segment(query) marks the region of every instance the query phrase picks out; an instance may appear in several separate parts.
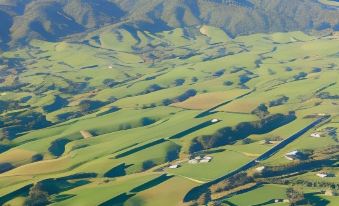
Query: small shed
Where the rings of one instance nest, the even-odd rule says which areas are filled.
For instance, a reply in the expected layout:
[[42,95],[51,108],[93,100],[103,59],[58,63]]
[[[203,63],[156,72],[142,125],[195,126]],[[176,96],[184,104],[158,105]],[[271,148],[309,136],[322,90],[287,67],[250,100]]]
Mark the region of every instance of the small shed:
[[323,178],[328,177],[328,174],[324,172],[320,172],[320,173],[315,174],[319,177]]
[[310,135],[311,137],[320,138],[321,136],[321,134],[317,132],[313,133]]
[[258,167],[255,169],[257,172],[261,172],[264,171],[265,167],[266,166],[260,166],[262,167]]
[[216,123],[220,121],[219,119],[212,119],[211,121],[212,123]]
[[208,163],[212,160],[208,159],[204,159],[200,160],[200,163]]
[[192,159],[187,162],[190,164],[195,164],[199,163],[199,161],[195,159]]
[[204,157],[203,158],[203,159],[210,160],[212,160],[214,158],[210,156],[206,156]]
[[202,159],[201,156],[197,156],[193,159],[197,160],[201,160]]
[[176,164],[174,165],[170,165],[169,168],[172,169],[176,169],[180,167],[180,165]]
[[285,158],[289,160],[294,160],[299,159],[299,154],[301,153],[297,150],[290,152],[286,154],[285,153]]

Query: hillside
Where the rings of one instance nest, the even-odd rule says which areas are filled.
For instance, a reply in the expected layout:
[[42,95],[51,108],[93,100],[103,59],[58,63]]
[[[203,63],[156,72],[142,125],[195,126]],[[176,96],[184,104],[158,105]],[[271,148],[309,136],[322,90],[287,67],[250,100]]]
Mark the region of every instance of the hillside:
[[339,8],[336,0],[0,0],[0,205],[9,206],[198,206],[260,206],[265,205],[280,206],[300,205],[339,206],[339,200],[339,91]]
[[41,39],[51,41],[61,40],[69,35],[99,28],[105,25],[117,25],[126,24],[138,29],[152,31],[159,31],[204,24],[221,28],[232,37],[239,35],[267,32],[306,31],[339,30],[339,22],[338,7],[332,4],[327,4],[313,0],[309,1],[301,0],[292,1],[280,0],[187,0],[175,0],[171,1],[161,0],[100,0],[96,1],[84,0],[0,0],[0,16],[2,20],[0,27],[0,38],[3,48],[10,46],[24,45],[31,39]]
[[[212,201],[241,205],[262,204],[279,199],[286,199],[287,188],[297,185],[304,188],[305,200],[315,204],[320,201],[336,205],[337,199],[321,192],[329,188],[337,188],[339,174],[336,165],[338,150],[338,36],[315,37],[299,32],[245,35],[230,39],[222,29],[205,25],[201,27],[188,27],[154,33],[129,27],[121,28],[109,26],[66,41],[54,42],[35,40],[25,47],[5,52],[1,55],[0,86],[0,204],[21,205],[28,199],[32,184],[39,185],[40,189],[48,193],[48,205],[164,205],[169,206],[181,204],[185,201],[203,202],[205,196],[210,190]],[[281,142],[296,134],[298,138],[269,156],[233,177],[242,180],[230,185],[226,175],[254,161],[263,154],[278,147]],[[301,151],[302,159],[289,160],[283,155],[296,150]],[[335,176],[322,179],[315,174],[323,171]],[[256,173],[256,167],[268,168],[263,173]],[[248,192],[237,194],[236,190],[247,188]],[[322,134],[318,139],[310,136],[314,133]],[[321,124],[312,125],[319,118]],[[199,157],[212,158],[200,161]]]

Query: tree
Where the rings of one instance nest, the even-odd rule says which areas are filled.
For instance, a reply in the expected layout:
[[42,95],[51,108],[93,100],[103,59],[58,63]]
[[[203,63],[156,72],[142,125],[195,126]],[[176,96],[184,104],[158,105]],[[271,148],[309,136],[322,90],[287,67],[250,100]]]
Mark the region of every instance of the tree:
[[153,160],[147,160],[143,162],[142,165],[142,170],[145,171],[157,165],[156,164]]
[[291,187],[286,190],[286,195],[290,202],[292,206],[297,205],[297,203],[303,200],[304,200],[304,195],[302,191],[300,190],[302,189],[293,188]]
[[202,194],[197,200],[198,205],[207,205],[211,200],[211,191],[209,190],[207,190],[207,192]]
[[269,113],[268,109],[266,105],[262,103],[263,104],[260,104],[257,108],[252,111],[252,114],[254,114],[260,118],[261,119],[262,119],[268,115]]
[[24,204],[26,206],[44,206],[48,204],[49,204],[49,197],[48,193],[42,190],[40,185],[38,184],[34,184],[36,185],[32,186],[29,192],[29,195],[26,200]]

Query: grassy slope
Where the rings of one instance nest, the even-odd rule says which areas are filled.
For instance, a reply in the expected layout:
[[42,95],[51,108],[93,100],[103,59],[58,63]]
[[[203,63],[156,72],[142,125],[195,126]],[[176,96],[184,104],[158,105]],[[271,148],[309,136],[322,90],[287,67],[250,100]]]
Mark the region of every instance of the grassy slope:
[[[9,91],[1,99],[19,100],[23,97],[32,96],[27,104],[34,110],[41,111],[41,106],[53,103],[55,95],[59,95],[71,102],[68,106],[53,112],[44,112],[50,120],[58,122],[58,115],[70,111],[77,111],[77,102],[86,99],[106,101],[113,97],[119,99],[99,109],[102,110],[116,105],[121,110],[98,117],[99,111],[61,123],[53,127],[30,132],[14,140],[12,149],[0,155],[0,162],[10,162],[19,167],[0,175],[0,196],[7,194],[25,185],[48,178],[59,177],[82,172],[96,172],[100,178],[89,179],[92,183],[60,193],[77,195],[67,200],[56,202],[55,205],[75,205],[87,202],[94,204],[102,203],[151,179],[154,175],[148,171],[139,175],[143,161],[152,160],[161,165],[166,163],[166,152],[175,144],[182,146],[179,160],[184,160],[187,156],[187,149],[191,139],[199,135],[212,134],[217,130],[226,126],[233,126],[241,122],[258,120],[250,112],[261,103],[268,103],[282,95],[288,96],[289,100],[286,104],[268,109],[272,113],[285,113],[289,111],[297,111],[298,119],[292,123],[277,129],[267,134],[250,136],[256,142],[246,145],[239,143],[223,147],[225,151],[212,154],[215,159],[209,164],[189,165],[184,162],[181,168],[174,170],[165,169],[162,173],[172,173],[175,177],[163,183],[141,192],[125,203],[132,206],[136,201],[146,205],[166,204],[172,205],[180,202],[187,191],[199,183],[187,178],[205,181],[219,177],[245,163],[272,146],[261,145],[259,141],[269,136],[287,137],[313,120],[302,119],[306,115],[321,112],[330,114],[335,117],[329,125],[337,127],[335,116],[339,114],[334,100],[321,100],[315,96],[315,91],[338,80],[337,66],[331,69],[330,64],[339,64],[337,54],[338,40],[319,39],[297,32],[243,36],[230,40],[216,28],[209,28],[208,35],[198,35],[193,39],[184,38],[184,31],[178,30],[156,34],[138,33],[139,41],[126,30],[114,31],[108,30],[98,34],[101,40],[98,48],[78,43],[52,43],[37,41],[31,43],[34,48],[5,53],[3,57],[14,57],[18,55],[28,61],[33,56],[35,61],[27,65],[28,69],[20,75],[20,82],[31,84],[26,91]],[[310,139],[308,133],[301,138],[271,158],[266,163],[286,162],[282,154],[295,149],[320,149],[335,143],[328,137],[320,139]],[[258,203],[280,196],[284,188],[277,186],[265,185],[264,187],[232,198],[232,202],[246,205],[247,201],[256,196]],[[195,131],[179,139],[170,141],[146,148],[116,160],[115,156],[162,138],[167,138],[217,117],[222,122]],[[128,176],[111,180],[104,185],[102,177],[106,172],[122,163],[133,165],[126,169]],[[66,138],[72,141],[66,145],[64,154],[58,158],[51,155],[47,148],[58,138]],[[256,92],[215,109],[217,113],[201,118],[194,118],[200,112],[245,93],[256,87]],[[85,90],[76,95],[63,93],[59,90],[69,87],[70,82],[87,82],[88,88],[95,87],[97,91]],[[196,89],[198,95],[183,102],[166,106],[162,105],[163,99],[172,99],[190,89]],[[240,76],[248,73],[252,72],[253,79],[246,83],[248,89],[241,89],[239,85]],[[155,83],[165,89],[146,94],[142,93]],[[43,154],[44,161],[31,163],[31,156],[37,153]],[[309,73],[306,79],[296,81],[292,78],[301,71]],[[81,129],[94,133],[94,138],[83,139],[80,134]],[[110,88],[102,83],[106,79],[113,79],[120,83]],[[144,127],[141,120],[146,117],[153,119],[155,123]],[[55,85],[56,89],[44,92],[40,87]],[[222,48],[234,54],[214,55]],[[338,84],[325,90],[334,95]],[[321,73],[311,73],[314,67],[322,68]],[[182,85],[176,85],[176,79],[186,80]],[[171,190],[179,184],[185,185],[179,190]],[[232,81],[233,85],[225,86],[224,81]],[[152,60],[146,56],[150,54],[158,56]],[[221,70],[225,72],[219,76],[214,74]],[[50,75],[40,74],[48,69]],[[151,44],[155,48],[150,50],[146,48]],[[256,66],[257,59],[261,59],[261,64]],[[154,197],[154,191],[162,192]],[[136,52],[137,47],[146,49]],[[294,69],[287,73],[288,66]],[[271,195],[264,196],[269,190]],[[159,57],[162,61],[155,61]]]

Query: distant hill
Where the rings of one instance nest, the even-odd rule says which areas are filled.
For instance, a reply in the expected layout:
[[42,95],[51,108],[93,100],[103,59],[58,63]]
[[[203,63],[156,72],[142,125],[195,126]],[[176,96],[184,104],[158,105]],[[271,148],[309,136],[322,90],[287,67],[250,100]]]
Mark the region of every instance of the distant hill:
[[339,8],[333,5],[327,5],[315,0],[195,0],[98,0],[94,1],[90,0],[0,0],[0,41],[3,46],[8,45],[14,46],[23,44],[34,38],[55,41],[76,33],[84,32],[112,24],[129,25],[142,30],[156,31],[196,25],[209,25],[221,28],[231,36],[261,32],[289,31],[298,30],[302,31],[321,30],[339,30]]

